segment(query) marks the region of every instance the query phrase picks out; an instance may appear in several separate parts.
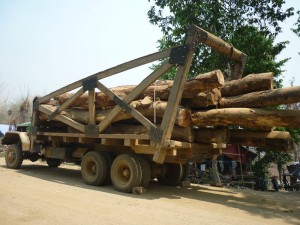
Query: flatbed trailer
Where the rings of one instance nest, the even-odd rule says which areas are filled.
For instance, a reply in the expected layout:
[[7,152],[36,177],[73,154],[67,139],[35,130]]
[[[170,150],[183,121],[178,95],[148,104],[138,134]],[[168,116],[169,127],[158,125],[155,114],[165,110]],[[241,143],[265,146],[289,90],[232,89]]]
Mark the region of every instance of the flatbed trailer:
[[[170,185],[177,185],[186,178],[186,163],[192,161],[196,162],[220,154],[220,150],[225,147],[227,143],[213,143],[205,145],[194,143],[172,140],[171,135],[174,126],[177,109],[179,105],[183,91],[184,82],[186,81],[196,47],[200,44],[204,44],[226,56],[235,62],[233,76],[238,77],[243,71],[246,59],[246,55],[221,39],[192,24],[187,31],[184,45],[171,48],[130,61],[79,80],[42,97],[34,98],[33,105],[32,124],[30,133],[14,131],[6,133],[3,143],[9,145],[6,155],[6,163],[9,168],[20,168],[23,160],[27,159],[34,161],[40,158],[45,159],[50,167],[58,167],[63,161],[76,163],[81,165],[81,172],[83,180],[89,185],[103,185],[111,181],[116,189],[123,192],[130,192],[135,187],[140,186],[147,187],[151,179],[156,178],[163,184]],[[150,121],[137,110],[129,105],[139,94],[173,67],[177,67],[176,76],[169,97],[165,113],[159,126]],[[102,79],[157,60],[164,60],[161,65],[148,76],[128,94],[125,98],[121,98],[101,83]],[[125,111],[146,128],[148,132],[144,134],[124,133],[115,133],[111,134],[103,132],[109,126],[114,126],[112,121],[121,111]],[[75,100],[88,91],[88,124],[77,122],[61,113]],[[95,92],[97,88],[117,104],[102,122],[98,123],[95,118],[96,113],[95,102]],[[43,105],[55,97],[71,91],[76,91],[73,96],[54,110],[48,108]],[[42,113],[48,116],[47,122],[40,121],[38,116]]]

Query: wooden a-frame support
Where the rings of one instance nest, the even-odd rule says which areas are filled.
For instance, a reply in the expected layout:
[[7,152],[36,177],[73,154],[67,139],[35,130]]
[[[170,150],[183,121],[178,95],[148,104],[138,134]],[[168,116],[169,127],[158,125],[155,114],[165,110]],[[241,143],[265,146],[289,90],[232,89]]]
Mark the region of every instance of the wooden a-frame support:
[[[34,99],[32,125],[31,148],[33,148],[33,143],[39,132],[37,128],[38,119],[37,118],[39,111],[48,115],[50,120],[54,119],[60,121],[81,132],[87,137],[101,137],[101,134],[116,116],[123,110],[130,114],[141,123],[149,130],[149,138],[155,145],[156,150],[153,159],[156,163],[163,163],[166,155],[167,149],[170,145],[170,138],[174,125],[177,109],[182,96],[184,83],[187,77],[192,61],[194,52],[199,43],[203,43],[225,55],[236,62],[234,73],[238,78],[242,72],[246,59],[246,55],[225,42],[221,39],[192,24],[188,30],[185,43],[183,46],[176,47],[142,57],[119,65],[109,69],[92,75],[59,89],[43,97]],[[136,97],[175,65],[178,65],[177,71],[172,89],[171,90],[165,114],[164,114],[160,128],[151,122],[135,109],[129,105]],[[164,59],[169,57],[169,60],[164,62],[138,85],[123,99],[122,99],[101,83],[99,80],[154,61]],[[88,121],[88,125],[81,124],[67,117],[59,114],[65,109],[76,99],[86,92],[88,90],[88,104],[89,108]],[[95,116],[96,112],[95,107],[95,91],[96,87],[117,104],[106,119],[96,125]],[[74,95],[53,112],[42,105],[49,100],[64,93],[74,90],[80,88]],[[113,134],[109,135],[105,134],[111,138],[119,138],[121,135]]]

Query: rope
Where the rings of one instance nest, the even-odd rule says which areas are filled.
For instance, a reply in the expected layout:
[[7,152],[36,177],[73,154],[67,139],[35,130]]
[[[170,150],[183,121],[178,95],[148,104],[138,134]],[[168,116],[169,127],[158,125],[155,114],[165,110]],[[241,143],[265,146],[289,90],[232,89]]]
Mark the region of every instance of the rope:
[[154,116],[154,124],[156,124],[156,80],[154,83],[154,91],[153,96],[154,100],[153,98],[154,101],[153,102]]

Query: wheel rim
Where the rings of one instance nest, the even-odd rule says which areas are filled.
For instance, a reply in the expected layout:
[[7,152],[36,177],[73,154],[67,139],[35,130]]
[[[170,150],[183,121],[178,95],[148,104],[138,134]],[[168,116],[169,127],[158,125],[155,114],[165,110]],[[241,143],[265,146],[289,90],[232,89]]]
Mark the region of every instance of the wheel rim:
[[131,176],[131,172],[129,167],[125,165],[121,165],[118,170],[117,175],[120,180],[120,181],[125,183],[129,181]]
[[127,154],[122,154],[117,157],[114,161],[111,168],[111,179],[113,184],[115,188],[116,189],[123,192],[128,192],[132,191],[132,188],[140,185],[142,176],[141,171],[139,167],[138,161],[131,155]]
[[7,159],[8,163],[14,163],[16,159],[16,153],[12,150],[10,150],[7,155]]
[[87,163],[86,168],[87,175],[90,177],[95,177],[97,174],[97,164],[93,161],[91,161]]

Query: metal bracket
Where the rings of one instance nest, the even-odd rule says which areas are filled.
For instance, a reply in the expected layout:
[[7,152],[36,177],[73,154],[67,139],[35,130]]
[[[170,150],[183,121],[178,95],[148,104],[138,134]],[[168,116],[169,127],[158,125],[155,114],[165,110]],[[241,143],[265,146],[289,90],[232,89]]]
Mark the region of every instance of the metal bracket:
[[31,135],[36,135],[38,130],[37,127],[38,126],[32,126],[31,129],[30,133],[31,131]]
[[149,132],[150,138],[151,141],[160,142],[162,137],[163,131],[160,129],[153,126],[151,126],[150,129],[150,134]]
[[32,109],[34,110],[38,110],[39,108],[39,104],[36,98],[33,102]]
[[56,109],[49,117],[48,115],[48,120],[53,120],[59,113],[58,109]]
[[87,78],[82,81],[83,90],[84,92],[86,91],[90,91],[97,87],[97,83],[98,81],[96,77],[94,75],[93,77]]
[[170,55],[169,62],[171,64],[175,64],[179,65],[184,66],[186,60],[186,56],[189,48],[188,47],[187,45],[182,45],[184,46],[180,46],[172,48]]
[[99,133],[99,126],[97,125],[85,125],[85,132],[86,136],[91,137],[98,137]]
[[131,113],[132,109],[132,108],[121,99],[117,96],[114,96],[113,99],[113,101],[128,113]]

